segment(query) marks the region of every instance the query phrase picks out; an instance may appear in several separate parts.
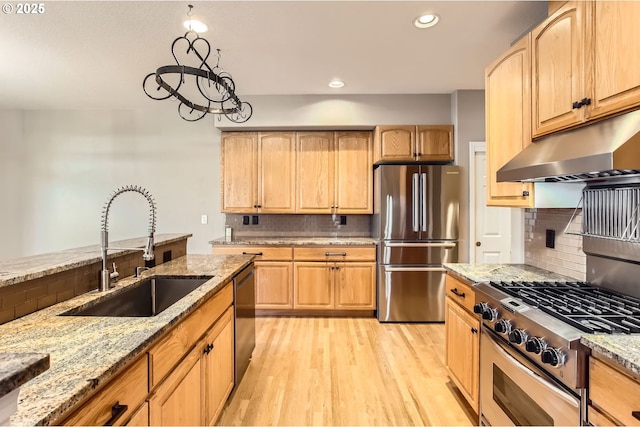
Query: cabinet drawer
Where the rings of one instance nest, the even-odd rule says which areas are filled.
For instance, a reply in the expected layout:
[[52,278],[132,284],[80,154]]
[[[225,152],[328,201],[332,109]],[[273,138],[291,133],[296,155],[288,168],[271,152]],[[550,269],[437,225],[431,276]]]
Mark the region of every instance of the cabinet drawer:
[[171,330],[155,345],[149,351],[149,386],[151,390],[162,381],[162,380],[194,345],[216,319],[220,317],[233,302],[233,288],[230,282],[223,289],[202,305],[197,310]]
[[475,293],[471,286],[453,277],[449,274],[446,275],[446,295],[472,313],[475,302]]
[[328,246],[326,247],[294,247],[293,253],[295,261],[375,261],[376,253],[375,246],[356,247],[350,246]]
[[631,413],[635,411],[640,411],[640,383],[628,376],[599,360],[592,357],[590,359],[590,367],[589,394],[593,405],[610,416],[623,425],[640,425],[640,419],[635,418]]
[[[109,420],[112,425],[122,425],[136,410],[144,401],[148,392],[148,365],[146,355],[137,360],[97,393],[79,409],[64,421],[61,425],[105,425]],[[118,417],[112,415],[112,408],[117,404],[127,406],[126,411],[123,407]]]
[[262,246],[234,245],[221,245],[212,247],[212,253],[215,254],[236,255],[245,254],[257,255],[255,259],[257,261],[292,261],[293,251],[292,247],[270,246],[266,245]]

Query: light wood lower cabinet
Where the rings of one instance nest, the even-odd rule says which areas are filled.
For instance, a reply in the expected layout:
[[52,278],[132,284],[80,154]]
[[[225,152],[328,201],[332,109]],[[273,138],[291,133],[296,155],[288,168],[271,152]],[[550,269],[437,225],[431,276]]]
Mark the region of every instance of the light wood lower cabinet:
[[446,364],[451,378],[459,390],[477,414],[479,407],[479,341],[480,321],[476,315],[469,311],[466,307],[475,300],[475,296],[470,286],[452,277],[447,275],[447,289],[464,289],[465,296],[464,302],[454,299],[447,291],[445,316]]
[[142,406],[138,409],[126,424],[128,426],[150,426],[149,413],[149,404],[146,400]]
[[223,316],[210,331],[202,342],[200,348],[202,352],[202,381],[204,408],[204,414],[203,419],[204,425],[214,425],[220,414],[234,386],[234,334],[233,307],[230,307]]
[[302,309],[365,310],[374,310],[376,306],[376,276],[375,247],[363,247],[355,248],[335,247],[294,247],[294,308]]
[[592,356],[589,363],[589,397],[591,401],[588,411],[589,422],[595,425],[640,425],[640,375],[627,370],[611,361],[604,361]]
[[256,308],[261,309],[291,309],[293,305],[292,291],[293,269],[291,261],[255,261],[255,268],[256,296]]
[[200,425],[202,420],[202,404],[201,397],[202,393],[201,366],[201,349],[197,345],[156,390],[149,400],[150,408],[150,421],[153,426],[191,426]]

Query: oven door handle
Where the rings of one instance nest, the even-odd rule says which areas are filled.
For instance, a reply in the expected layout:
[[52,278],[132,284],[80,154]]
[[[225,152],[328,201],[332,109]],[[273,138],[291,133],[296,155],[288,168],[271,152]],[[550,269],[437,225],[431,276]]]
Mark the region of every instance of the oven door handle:
[[569,397],[568,393],[562,390],[525,366],[507,351],[491,336],[492,332],[483,327],[480,332],[488,338],[489,343],[493,346],[495,351],[499,353],[509,364],[516,368],[526,375],[530,377],[535,381],[539,383],[543,383],[550,393],[559,398],[572,405],[576,404],[574,398]]

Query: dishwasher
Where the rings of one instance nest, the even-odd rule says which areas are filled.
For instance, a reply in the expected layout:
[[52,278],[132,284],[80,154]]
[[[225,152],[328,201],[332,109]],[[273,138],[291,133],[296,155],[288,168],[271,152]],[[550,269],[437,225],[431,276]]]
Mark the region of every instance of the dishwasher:
[[237,386],[246,372],[254,350],[256,341],[255,334],[255,292],[254,267],[252,263],[233,278],[234,293],[235,331],[235,385]]

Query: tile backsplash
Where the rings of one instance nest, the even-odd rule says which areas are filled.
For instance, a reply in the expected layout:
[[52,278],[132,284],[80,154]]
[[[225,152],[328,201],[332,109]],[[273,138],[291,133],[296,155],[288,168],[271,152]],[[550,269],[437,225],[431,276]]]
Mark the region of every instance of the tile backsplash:
[[[582,236],[571,234],[565,234],[564,231],[575,209],[526,209],[525,214],[525,263],[531,265],[571,277],[582,281],[586,280],[586,256],[582,249]],[[576,214],[568,231],[574,233],[580,232],[582,225],[582,213],[580,209]],[[547,229],[555,230],[555,249],[545,247]]]
[[370,237],[371,215],[346,215],[346,225],[339,225],[340,215],[336,216],[336,224],[331,215],[257,215],[259,224],[252,224],[254,215],[248,215],[250,224],[243,225],[243,214],[226,214],[225,225],[232,227],[234,237],[268,236],[281,237]]

